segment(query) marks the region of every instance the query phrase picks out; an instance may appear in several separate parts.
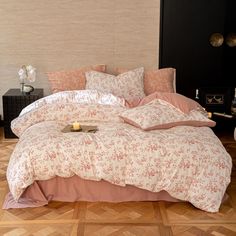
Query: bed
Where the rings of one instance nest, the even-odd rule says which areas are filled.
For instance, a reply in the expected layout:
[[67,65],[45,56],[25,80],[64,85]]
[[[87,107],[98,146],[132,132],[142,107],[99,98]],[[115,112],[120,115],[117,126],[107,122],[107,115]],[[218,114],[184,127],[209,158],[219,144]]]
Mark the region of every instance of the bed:
[[[50,200],[63,201],[108,201],[112,202],[133,201],[155,201],[159,200],[176,201],[188,201],[198,208],[210,212],[218,212],[230,179],[232,164],[231,158],[211,128],[215,123],[206,117],[201,107],[193,101],[179,94],[158,92],[140,98],[137,106],[130,107],[131,102],[127,103],[128,99],[109,93],[88,88],[84,90],[64,91],[58,92],[41,99],[24,108],[19,116],[12,123],[12,130],[20,138],[10,158],[7,173],[7,178],[10,191],[6,198],[3,208],[31,207],[46,205]],[[93,133],[87,132],[63,132],[64,128],[74,122],[78,121],[81,125],[92,125],[97,127],[97,131]]]

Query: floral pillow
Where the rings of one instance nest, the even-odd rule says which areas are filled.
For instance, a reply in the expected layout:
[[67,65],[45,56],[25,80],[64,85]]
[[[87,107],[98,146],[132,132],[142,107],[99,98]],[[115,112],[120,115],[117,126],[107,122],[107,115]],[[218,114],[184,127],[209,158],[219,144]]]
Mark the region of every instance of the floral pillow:
[[121,74],[117,76],[112,75],[104,73],[93,71],[86,72],[86,89],[98,90],[99,91],[107,93],[111,93],[115,95],[116,96],[125,98],[128,102],[132,103],[133,101],[142,99],[145,95],[144,91],[143,80],[144,68],[141,67]]
[[156,99],[151,102],[145,105],[129,109],[123,112],[120,116],[125,122],[142,129],[145,130],[164,129],[182,125],[189,126],[206,126],[211,127],[215,126],[215,122],[208,119],[200,112],[196,110],[192,110],[188,115],[182,112],[177,108],[165,101],[158,99]]
[[183,95],[176,93],[159,92],[155,92],[155,93],[149,95],[144,98],[139,102],[138,106],[144,105],[150,102],[155,99],[160,99],[166,101],[171,104],[175,107],[179,109],[183,112],[188,114],[190,111],[196,109],[203,110],[202,106],[200,104],[193,100]]
[[[146,70],[144,76],[144,91],[146,95],[149,95],[157,91],[160,92],[169,92],[171,93],[176,92],[176,87],[175,83],[176,71],[174,68],[162,68],[164,69],[160,69]],[[118,73],[123,73],[128,70],[127,69],[117,68],[116,71]]]
[[106,70],[106,65],[96,65],[92,66],[89,66],[73,70],[64,71],[50,72],[47,73],[48,78],[52,93],[54,93],[62,91],[77,90],[81,90],[85,89],[85,80],[86,82],[85,76],[85,72],[93,70],[103,72],[107,71]]

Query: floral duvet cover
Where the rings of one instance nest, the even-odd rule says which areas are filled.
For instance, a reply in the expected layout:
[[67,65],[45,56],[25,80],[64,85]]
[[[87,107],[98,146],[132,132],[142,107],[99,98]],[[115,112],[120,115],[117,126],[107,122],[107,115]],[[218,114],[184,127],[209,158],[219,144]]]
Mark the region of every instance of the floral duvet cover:
[[[119,118],[119,114],[128,109],[125,105],[125,101],[110,94],[105,94],[94,91],[84,91],[62,92],[49,96],[37,101],[23,110],[19,117],[12,121],[12,128],[19,139],[10,159],[7,172],[7,178],[10,190],[15,200],[19,199],[25,188],[37,180],[47,180],[56,176],[67,177],[77,175],[85,179],[98,181],[103,179],[113,184],[122,186],[129,185],[155,192],[165,190],[174,198],[190,202],[196,207],[209,212],[217,212],[227,187],[230,181],[231,167],[232,167],[231,158],[211,129],[207,127],[178,126],[167,129],[144,131],[124,122]],[[90,124],[97,125],[98,129],[96,133],[71,132],[67,133],[60,132],[64,127],[77,120],[83,124]]]

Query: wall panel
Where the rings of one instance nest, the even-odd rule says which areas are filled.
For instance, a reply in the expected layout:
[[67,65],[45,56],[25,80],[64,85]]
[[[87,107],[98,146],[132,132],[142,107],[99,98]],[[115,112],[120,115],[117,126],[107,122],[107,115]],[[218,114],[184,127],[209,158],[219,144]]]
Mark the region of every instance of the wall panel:
[[[118,66],[131,68],[142,65],[146,68],[150,68],[157,67],[158,63],[159,47],[159,18],[160,0],[131,0],[127,1],[121,0],[56,0],[52,1],[42,0],[38,1],[34,0],[0,0],[0,93],[1,97],[9,88],[19,88],[17,72],[21,65],[26,64],[31,64],[37,68],[37,81],[31,85],[35,87],[41,87],[45,89],[45,95],[50,94],[47,78],[44,72],[56,70],[63,70],[75,68],[85,65],[104,63],[108,65],[108,71],[112,71],[114,67]],[[0,99],[0,114],[2,114],[2,102]]]

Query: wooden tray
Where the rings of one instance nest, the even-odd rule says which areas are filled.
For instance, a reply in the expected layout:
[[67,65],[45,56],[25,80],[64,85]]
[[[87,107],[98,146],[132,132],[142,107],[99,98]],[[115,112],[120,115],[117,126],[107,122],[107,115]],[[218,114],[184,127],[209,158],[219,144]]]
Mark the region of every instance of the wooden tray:
[[68,125],[62,129],[61,132],[65,133],[72,132],[81,132],[90,133],[94,133],[98,130],[97,126],[85,125],[80,125],[81,128],[78,130],[74,130],[72,125]]

